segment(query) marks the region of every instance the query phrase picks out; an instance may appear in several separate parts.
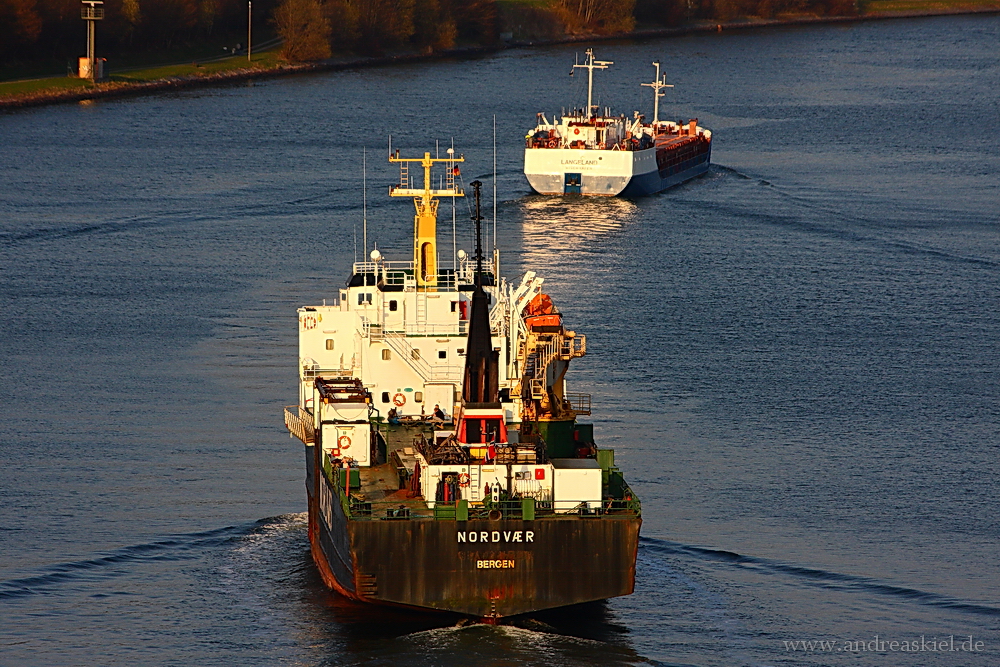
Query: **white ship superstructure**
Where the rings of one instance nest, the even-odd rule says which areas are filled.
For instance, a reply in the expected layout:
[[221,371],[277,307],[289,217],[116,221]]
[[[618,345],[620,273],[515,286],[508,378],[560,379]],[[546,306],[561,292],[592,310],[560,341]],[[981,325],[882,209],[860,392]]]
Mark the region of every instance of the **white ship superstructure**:
[[540,194],[563,194],[640,196],[657,192],[690,179],[707,171],[710,161],[712,133],[698,124],[696,119],[685,122],[659,121],[659,98],[663,95],[662,88],[673,87],[664,82],[656,62],[656,80],[643,84],[654,89],[654,117],[650,123],[637,111],[630,119],[624,115],[612,116],[609,107],[599,116],[593,101],[593,74],[595,69],[606,69],[614,62],[596,60],[592,50],[588,48],[586,63],[573,65],[588,72],[588,106],[549,120],[539,112],[536,126],[526,137],[524,172],[532,188]]
[[[374,407],[383,418],[392,408],[401,416],[430,415],[436,404],[450,416],[460,400],[471,302],[476,276],[476,261],[461,249],[444,269],[438,259],[436,235],[437,197],[462,197],[464,193],[456,181],[460,158],[436,159],[426,152],[422,159],[389,158],[401,166],[400,185],[390,189],[391,196],[412,197],[415,204],[413,260],[388,261],[375,249],[367,261],[354,262],[351,278],[333,303],[299,308],[300,405],[312,411],[315,378],[359,378],[372,395]],[[553,342],[559,353],[541,360],[523,315],[527,306],[541,294],[543,279],[528,271],[517,283],[499,277],[499,254],[495,249],[492,258],[483,260],[483,286],[490,298],[490,326],[494,349],[499,351],[499,383],[506,419],[519,422],[522,411],[520,387],[528,364],[540,386],[562,386],[561,376],[570,358],[585,354],[585,336]],[[436,163],[445,163],[446,175],[439,189],[432,188],[430,169]],[[424,169],[424,187],[414,187],[408,170],[415,165]]]

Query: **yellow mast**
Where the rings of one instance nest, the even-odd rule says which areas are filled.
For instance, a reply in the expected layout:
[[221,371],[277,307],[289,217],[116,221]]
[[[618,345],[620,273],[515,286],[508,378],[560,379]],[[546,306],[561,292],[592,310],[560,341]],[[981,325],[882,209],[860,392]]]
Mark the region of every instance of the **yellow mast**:
[[[416,212],[414,220],[414,270],[417,287],[435,287],[437,283],[437,263],[436,228],[438,204],[437,197],[463,197],[464,193],[462,189],[456,182],[457,170],[456,163],[463,162],[465,157],[454,157],[453,149],[449,149],[447,158],[431,158],[430,152],[425,152],[423,158],[400,158],[397,151],[395,155],[390,154],[389,159],[390,163],[400,163],[400,186],[390,187],[390,196],[413,196]],[[449,163],[442,189],[432,189],[431,168],[436,163]],[[424,184],[422,189],[411,187],[408,169],[409,163],[419,163],[424,169]]]

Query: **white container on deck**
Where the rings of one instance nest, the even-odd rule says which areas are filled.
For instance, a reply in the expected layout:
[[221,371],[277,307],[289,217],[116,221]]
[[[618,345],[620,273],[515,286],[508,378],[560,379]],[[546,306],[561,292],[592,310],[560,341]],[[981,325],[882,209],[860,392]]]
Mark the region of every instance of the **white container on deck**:
[[564,458],[550,460],[554,469],[553,474],[554,508],[557,513],[566,513],[576,510],[584,502],[589,509],[599,508],[601,504],[602,478],[600,467],[596,459],[571,459]]

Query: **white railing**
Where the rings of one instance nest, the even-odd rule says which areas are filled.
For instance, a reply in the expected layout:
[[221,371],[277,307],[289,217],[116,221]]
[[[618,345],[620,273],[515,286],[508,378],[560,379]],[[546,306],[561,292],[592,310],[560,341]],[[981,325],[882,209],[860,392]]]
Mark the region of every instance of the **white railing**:
[[468,320],[460,320],[456,323],[443,324],[420,322],[410,322],[398,324],[391,327],[384,324],[372,321],[362,315],[360,333],[365,339],[376,340],[383,340],[390,336],[423,336],[430,337],[439,336],[443,337],[468,336]]
[[[316,361],[310,358],[306,358],[300,359],[300,366],[301,370],[300,377],[303,382],[311,383],[318,377],[351,377],[360,373],[360,364],[357,363],[357,355],[351,355],[348,365],[343,365],[339,367],[320,367]],[[342,355],[341,364],[346,363]]]
[[457,382],[461,380],[463,371],[463,366],[430,364],[417,349],[412,346],[405,336],[394,334],[388,334],[385,338],[386,343],[405,361],[410,365],[425,382]]
[[[411,286],[415,285],[414,261],[393,261],[381,260],[377,262],[370,261],[354,262],[353,267],[354,274],[374,274],[388,285],[396,285]],[[458,284],[472,284],[475,276],[476,262],[468,256],[459,261],[457,269],[454,273],[450,271],[439,271],[437,275],[437,281],[440,286]],[[483,259],[483,272],[496,274],[496,268],[492,259]]]
[[381,323],[374,322],[363,316],[360,317],[362,327],[360,332],[363,338],[370,340],[380,340],[384,338],[385,334],[384,328]]

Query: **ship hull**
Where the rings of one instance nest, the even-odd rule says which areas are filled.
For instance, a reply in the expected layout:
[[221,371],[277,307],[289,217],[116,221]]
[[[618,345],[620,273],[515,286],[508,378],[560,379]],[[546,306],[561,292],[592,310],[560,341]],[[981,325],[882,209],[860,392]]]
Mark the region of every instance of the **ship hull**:
[[337,493],[323,474],[317,474],[311,445],[307,449],[309,501],[309,534],[312,554],[324,582],[334,590],[359,601],[462,614],[479,618],[493,619],[630,594],[634,588],[636,556],[641,519],[636,516],[568,516],[530,520],[378,519],[358,520],[347,517]]
[[539,194],[552,195],[578,194],[583,195],[636,197],[654,194],[687,181],[708,171],[711,155],[711,142],[704,142],[698,151],[687,159],[673,164],[663,150],[653,147],[639,151],[525,148],[525,175],[533,190]]

